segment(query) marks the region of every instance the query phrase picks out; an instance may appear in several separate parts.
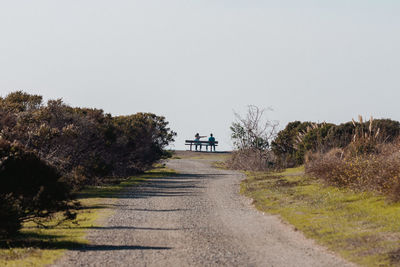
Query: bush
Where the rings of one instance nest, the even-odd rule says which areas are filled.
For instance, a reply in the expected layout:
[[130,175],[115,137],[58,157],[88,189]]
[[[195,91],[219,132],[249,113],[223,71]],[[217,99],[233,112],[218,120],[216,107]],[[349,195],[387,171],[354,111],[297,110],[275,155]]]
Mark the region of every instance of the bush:
[[293,167],[304,163],[304,157],[307,151],[326,150],[326,145],[325,140],[330,129],[334,126],[333,124],[323,123],[318,124],[310,122],[304,122],[296,121],[290,123],[282,130],[277,135],[277,136],[271,144],[272,150],[277,157],[279,164],[283,167]]
[[[378,192],[387,195],[392,199],[397,201],[400,200],[400,140],[392,143],[380,144],[375,145],[372,150],[358,150],[360,144],[351,144],[344,149],[336,148],[331,150],[327,153],[313,153],[308,155],[306,165],[306,173],[310,174],[316,177],[324,180],[330,184],[343,187],[349,187],[358,190],[365,190]],[[356,149],[357,153],[354,152]]]
[[347,122],[342,124],[333,126],[330,130],[327,136],[326,142],[328,143],[331,148],[337,148],[335,147],[344,148],[350,144],[353,138],[354,134],[354,127],[353,122]]
[[275,159],[271,151],[264,151],[257,149],[244,149],[238,150],[233,152],[230,158],[226,162],[227,167],[231,169],[238,170],[261,171],[271,170],[276,168]]
[[142,172],[148,169],[157,161],[169,155],[164,149],[173,141],[176,134],[168,127],[168,123],[164,117],[149,113],[138,113],[133,115],[113,117],[99,109],[76,108],[66,105],[61,99],[51,100],[44,104],[41,96],[17,91],[0,99],[0,235],[6,235],[14,233],[20,228],[23,221],[37,218],[46,217],[57,211],[65,210],[69,214],[71,191],[79,190],[83,185],[100,183],[111,176],[126,176]]
[[284,167],[294,167],[296,164],[296,138],[298,134],[301,130],[305,130],[310,123],[303,123],[299,121],[295,121],[287,124],[287,125],[283,130],[279,131],[275,139],[271,143],[271,148],[273,152],[277,158],[280,165]]
[[126,116],[113,117],[99,109],[79,108],[74,108],[63,103],[61,99],[49,101],[43,105],[41,96],[31,95],[21,92],[16,92],[8,95],[4,98],[0,98],[0,136],[11,142],[17,141],[34,152],[43,160],[49,164],[55,166],[71,187],[78,189],[83,185],[96,183],[103,178],[111,176],[124,176],[139,173],[145,171],[155,162],[165,156],[165,147],[174,140],[175,133],[168,128],[168,123],[164,117],[149,113],[142,113]]
[[137,114],[126,116],[121,116],[113,118],[113,121],[117,138],[114,144],[110,147],[113,157],[112,161],[117,163],[114,169],[114,174],[119,175],[129,175],[144,171],[150,168],[153,163],[165,157],[167,154],[164,149],[169,143],[173,142],[176,134],[167,127],[168,123],[164,117],[149,113],[137,113]]
[[[272,150],[276,156],[279,163],[285,167],[292,167],[296,165],[300,165],[304,163],[304,158],[307,152],[326,152],[334,148],[345,148],[352,144],[354,149],[359,149],[358,153],[365,153],[361,150],[370,150],[378,143],[393,142],[400,134],[400,122],[395,121],[388,119],[383,119],[364,121],[360,115],[358,122],[352,121],[338,125],[327,123],[321,123],[303,122],[297,121],[289,123],[284,129],[278,132],[277,136],[271,144]],[[374,138],[358,138],[357,142],[353,142],[354,136],[362,137],[362,133]],[[374,133],[369,132],[372,126]],[[376,137],[372,136],[378,133]]]
[[0,197],[0,238],[5,237],[11,236],[15,234],[21,228],[20,211],[17,204],[14,201],[11,194],[1,194]]
[[32,219],[48,217],[53,213],[59,211],[69,211],[72,197],[69,188],[62,180],[60,175],[55,168],[48,165],[37,157],[33,152],[26,151],[23,147],[15,143],[12,144],[0,138],[0,236],[5,236],[14,234],[21,226],[21,222]]
[[276,130],[278,123],[274,121],[266,120],[264,117],[265,110],[251,105],[248,108],[247,113],[245,118],[241,117],[239,114],[235,113],[236,121],[231,124],[231,137],[236,150],[232,153],[232,157],[226,162],[227,166],[232,169],[251,170],[266,170],[275,167],[273,154],[270,149],[270,143],[276,134]]

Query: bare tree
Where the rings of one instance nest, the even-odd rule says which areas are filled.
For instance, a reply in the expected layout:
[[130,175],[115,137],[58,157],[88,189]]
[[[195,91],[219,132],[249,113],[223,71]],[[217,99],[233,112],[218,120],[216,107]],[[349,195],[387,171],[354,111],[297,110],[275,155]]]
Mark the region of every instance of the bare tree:
[[229,167],[233,169],[256,170],[267,170],[275,167],[274,164],[274,156],[270,148],[270,143],[275,137],[277,133],[278,122],[269,120],[265,116],[266,111],[272,111],[272,108],[263,109],[253,105],[249,105],[245,118],[235,112],[235,122],[233,122],[230,128],[232,132],[231,137],[237,151],[233,153],[231,158],[227,163]]

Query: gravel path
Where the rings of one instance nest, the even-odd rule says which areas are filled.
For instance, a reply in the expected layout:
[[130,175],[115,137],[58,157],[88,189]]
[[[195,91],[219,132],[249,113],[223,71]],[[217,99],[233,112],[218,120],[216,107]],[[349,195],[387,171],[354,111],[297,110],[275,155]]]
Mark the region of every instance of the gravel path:
[[116,212],[106,222],[104,227],[90,231],[88,238],[92,244],[84,249],[70,251],[53,266],[351,266],[351,265],[304,238],[302,234],[281,222],[277,217],[261,213],[252,208],[248,200],[238,194],[240,180],[245,177],[236,172],[211,168],[208,161],[196,159],[179,159],[169,161],[168,166],[181,174],[166,178],[157,178],[149,180],[141,186],[132,188],[115,204]]

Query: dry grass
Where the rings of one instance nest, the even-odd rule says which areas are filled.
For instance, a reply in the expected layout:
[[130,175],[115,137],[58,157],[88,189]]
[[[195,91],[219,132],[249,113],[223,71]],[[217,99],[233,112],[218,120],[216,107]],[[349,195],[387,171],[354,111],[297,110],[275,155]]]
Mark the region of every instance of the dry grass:
[[243,149],[236,151],[232,152],[231,158],[226,161],[227,168],[235,170],[263,171],[272,170],[274,169],[274,159],[271,151],[264,151],[256,149]]
[[301,231],[308,237],[314,239],[319,243],[349,260],[362,266],[400,266],[400,232],[399,228],[400,214],[400,203],[388,202],[385,197],[368,192],[357,192],[348,188],[339,188],[335,186],[330,186],[316,178],[304,175],[301,168],[294,168],[281,173],[259,172],[246,172],[248,178],[241,183],[241,192],[252,199],[256,208],[264,212],[279,214],[281,218],[293,225],[297,230]]
[[393,200],[397,201],[400,200],[400,140],[390,143],[385,144],[376,142],[376,134],[372,136],[369,132],[356,135],[351,144],[346,149],[333,149],[327,153],[317,153],[309,154],[306,159],[306,173],[322,179],[329,183],[337,186],[348,187],[359,190],[378,192],[388,196]]

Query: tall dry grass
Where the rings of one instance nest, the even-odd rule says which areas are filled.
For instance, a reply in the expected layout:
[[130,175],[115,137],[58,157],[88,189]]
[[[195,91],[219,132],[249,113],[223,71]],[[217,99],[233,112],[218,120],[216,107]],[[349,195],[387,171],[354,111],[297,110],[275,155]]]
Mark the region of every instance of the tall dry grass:
[[[373,120],[371,117],[368,129],[361,128],[353,119],[355,128],[353,140],[346,149],[335,148],[326,153],[309,153],[306,158],[305,168],[307,173],[322,179],[331,184],[344,187],[348,187],[359,190],[368,190],[378,192],[387,195],[394,200],[400,200],[400,138],[390,143],[381,142],[382,138],[379,134],[379,129],[374,129],[373,124]],[[358,122],[363,123],[361,115]]]

